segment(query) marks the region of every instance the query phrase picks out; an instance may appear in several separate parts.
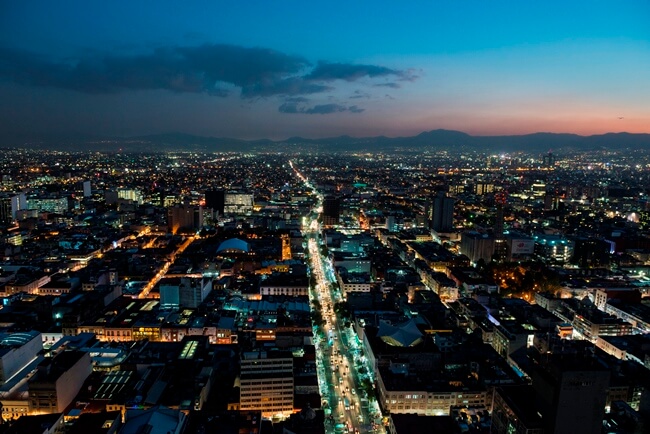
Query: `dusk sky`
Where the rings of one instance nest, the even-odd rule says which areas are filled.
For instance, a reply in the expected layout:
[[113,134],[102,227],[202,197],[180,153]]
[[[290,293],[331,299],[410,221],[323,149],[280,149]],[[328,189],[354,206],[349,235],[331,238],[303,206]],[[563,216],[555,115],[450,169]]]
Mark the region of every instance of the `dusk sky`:
[[200,1],[180,2],[150,1],[20,1],[3,1],[0,5],[0,140],[14,135],[75,133],[120,136],[175,132],[221,137],[281,139],[296,135],[315,138],[346,134],[356,136],[404,136],[438,128],[453,129],[477,135],[521,134],[541,131],[592,134],[608,132],[650,132],[650,2],[646,1],[437,1],[407,2],[385,1]]

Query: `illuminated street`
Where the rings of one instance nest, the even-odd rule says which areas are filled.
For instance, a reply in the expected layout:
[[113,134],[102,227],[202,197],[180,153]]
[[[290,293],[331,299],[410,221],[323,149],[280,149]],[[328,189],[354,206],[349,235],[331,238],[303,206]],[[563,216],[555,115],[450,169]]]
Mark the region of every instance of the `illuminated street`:
[[[321,210],[322,195],[311,215],[311,219],[305,222],[305,236],[309,253],[311,274],[315,277],[315,288],[310,294],[312,305],[320,306],[323,322],[323,327],[317,327],[314,334],[317,351],[317,364],[320,390],[326,415],[325,427],[327,432],[339,433],[344,432],[360,433],[375,432],[384,432],[381,423],[381,414],[377,403],[361,386],[364,375],[372,385],[373,380],[368,373],[372,372],[367,365],[367,361],[363,355],[359,340],[352,327],[346,327],[335,311],[336,303],[343,301],[340,292],[335,286],[333,275],[328,258],[323,257],[319,246],[320,228],[317,217]],[[303,177],[291,163],[298,177],[313,189],[308,180]]]
[[162,278],[163,278],[176,257],[179,255],[194,241],[195,237],[194,236],[190,236],[182,242],[171,256],[169,260],[164,263],[164,264],[156,273],[152,278],[144,287],[138,296],[138,298],[143,299],[148,297],[151,291]]

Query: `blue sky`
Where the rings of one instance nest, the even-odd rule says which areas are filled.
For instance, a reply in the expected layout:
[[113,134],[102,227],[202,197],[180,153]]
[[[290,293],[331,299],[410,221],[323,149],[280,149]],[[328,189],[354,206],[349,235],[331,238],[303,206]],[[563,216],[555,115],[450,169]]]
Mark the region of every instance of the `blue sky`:
[[0,15],[0,129],[12,134],[91,133],[103,135],[131,135],[178,131],[204,135],[247,138],[323,137],[341,135],[409,135],[437,128],[457,129],[474,134],[515,134],[545,131],[593,134],[614,131],[650,132],[650,3],[646,1],[498,2],[459,0],[398,3],[393,1],[354,2],[254,1],[167,2],[123,1],[2,2]]

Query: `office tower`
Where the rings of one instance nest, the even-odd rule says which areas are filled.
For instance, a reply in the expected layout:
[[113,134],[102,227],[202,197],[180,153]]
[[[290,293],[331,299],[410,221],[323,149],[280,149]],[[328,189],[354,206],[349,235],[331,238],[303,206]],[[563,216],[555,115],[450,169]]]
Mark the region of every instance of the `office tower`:
[[205,204],[206,208],[210,208],[219,215],[224,215],[225,197],[225,190],[212,190],[210,191],[206,191],[205,196]]
[[227,214],[243,215],[252,213],[253,209],[253,205],[254,199],[253,194],[247,193],[225,193],[224,200],[224,213]]
[[48,212],[60,214],[63,214],[68,211],[69,205],[68,198],[66,197],[53,198],[49,197],[30,197],[27,201],[28,208],[37,210],[40,212]]
[[323,203],[323,226],[330,226],[337,225],[339,221],[340,213],[340,199],[336,197],[332,196],[325,196]]
[[258,411],[262,413],[262,417],[271,417],[279,414],[290,415],[293,411],[294,404],[293,400],[294,396],[293,356],[290,352],[282,351],[266,352],[262,351],[244,352],[240,362],[241,371],[240,378],[240,411]]
[[83,197],[91,197],[92,194],[91,189],[91,182],[88,180],[83,182]]
[[453,229],[454,199],[446,196],[445,192],[438,192],[432,203],[430,211],[430,228],[437,232],[448,232]]
[[555,355],[543,361],[534,371],[531,376],[533,389],[535,390],[537,409],[540,412],[546,433],[553,434],[600,434],[601,430],[610,378],[610,371],[599,363],[595,357],[572,355]]
[[136,189],[130,189],[122,188],[118,190],[118,198],[132,201],[140,205],[143,203],[143,196],[141,191]]

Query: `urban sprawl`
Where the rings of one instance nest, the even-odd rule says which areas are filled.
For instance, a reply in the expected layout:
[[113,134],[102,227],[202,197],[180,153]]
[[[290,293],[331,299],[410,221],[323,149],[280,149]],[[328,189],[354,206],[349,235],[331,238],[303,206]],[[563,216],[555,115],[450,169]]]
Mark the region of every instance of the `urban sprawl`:
[[32,151],[13,149],[0,155],[0,433],[373,433],[648,433],[650,404],[650,153],[606,151],[490,154],[477,152],[311,153],[125,153]]

